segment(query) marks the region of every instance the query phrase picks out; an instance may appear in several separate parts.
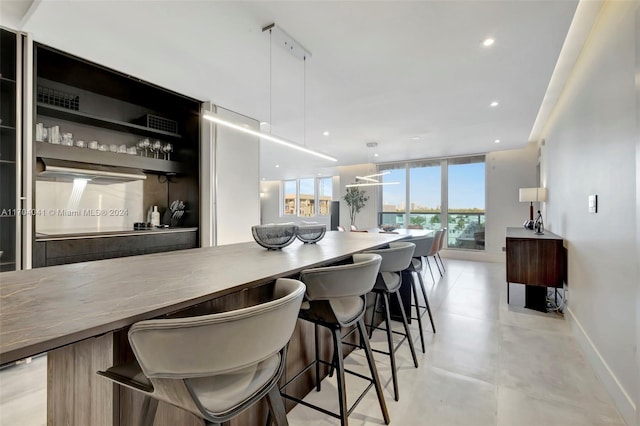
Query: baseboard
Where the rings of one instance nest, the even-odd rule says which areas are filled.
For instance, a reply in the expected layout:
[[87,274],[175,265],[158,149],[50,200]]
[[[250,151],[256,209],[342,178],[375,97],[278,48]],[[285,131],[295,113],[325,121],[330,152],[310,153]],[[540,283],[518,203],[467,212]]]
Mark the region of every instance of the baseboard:
[[574,336],[585,354],[590,364],[594,369],[598,377],[611,397],[616,407],[627,425],[631,426],[636,424],[636,405],[631,397],[624,388],[616,376],[591,340],[579,321],[569,307],[566,311],[569,313],[568,318],[571,324]]
[[478,261],[482,261],[494,263],[505,263],[505,254],[490,254],[483,251],[471,250],[458,250],[444,249],[440,251],[442,257],[452,259],[467,260]]

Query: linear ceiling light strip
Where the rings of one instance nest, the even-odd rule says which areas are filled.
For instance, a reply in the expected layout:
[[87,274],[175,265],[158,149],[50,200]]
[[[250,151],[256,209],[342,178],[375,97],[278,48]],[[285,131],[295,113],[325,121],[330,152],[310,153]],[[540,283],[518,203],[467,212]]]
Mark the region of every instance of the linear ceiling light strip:
[[222,119],[216,115],[209,113],[205,113],[202,117],[215,123],[264,139],[316,156],[328,160],[336,162],[338,161],[336,158],[308,148],[276,136],[251,129],[235,123]]
[[377,183],[362,183],[348,184],[344,186],[347,188],[351,187],[368,186],[373,186],[390,185],[399,184],[399,182],[379,182]]

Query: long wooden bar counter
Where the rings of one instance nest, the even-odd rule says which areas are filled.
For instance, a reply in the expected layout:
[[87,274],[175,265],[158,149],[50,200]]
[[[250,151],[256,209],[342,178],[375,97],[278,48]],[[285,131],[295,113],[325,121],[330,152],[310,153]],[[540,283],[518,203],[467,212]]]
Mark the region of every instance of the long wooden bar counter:
[[[294,276],[304,269],[339,262],[358,252],[382,246],[406,236],[390,234],[328,232],[324,239],[312,246],[296,242],[280,251],[267,251],[254,242],[58,266],[0,274],[0,365],[48,351],[48,424],[123,425],[135,421],[135,397],[118,389],[94,373],[127,358],[126,328],[138,321],[167,315],[204,303],[251,292],[260,293],[262,287],[281,277]],[[290,353],[291,365],[303,363],[307,354],[306,346],[314,335],[297,329],[294,338],[302,339]],[[169,406],[164,414],[160,409],[155,424],[196,424],[177,419]]]

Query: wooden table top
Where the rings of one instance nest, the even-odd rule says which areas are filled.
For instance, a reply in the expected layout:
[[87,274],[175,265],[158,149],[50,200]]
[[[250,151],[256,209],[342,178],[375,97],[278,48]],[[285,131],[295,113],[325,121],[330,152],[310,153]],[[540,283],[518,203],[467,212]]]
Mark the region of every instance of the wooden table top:
[[543,234],[537,234],[532,230],[526,229],[523,227],[508,227],[506,231],[506,238],[525,239],[551,240],[562,240],[563,238],[546,230],[545,230]]
[[64,265],[21,271],[0,273],[0,364],[4,364],[126,327],[138,321],[171,313],[217,297],[298,273],[302,270],[342,260],[356,253],[381,246],[405,237],[397,234],[327,232],[326,236],[316,244],[303,244],[298,241],[280,251],[268,251],[254,242]]

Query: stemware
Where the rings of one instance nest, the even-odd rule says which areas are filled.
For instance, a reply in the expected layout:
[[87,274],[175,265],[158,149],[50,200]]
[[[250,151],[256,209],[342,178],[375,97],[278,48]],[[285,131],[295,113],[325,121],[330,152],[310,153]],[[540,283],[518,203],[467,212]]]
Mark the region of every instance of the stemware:
[[162,143],[158,140],[156,140],[151,146],[151,148],[154,154],[154,158],[158,159],[159,157],[159,153],[161,152],[162,148]]
[[149,139],[143,139],[138,142],[136,146],[141,153],[141,157],[142,155],[142,150],[144,150],[144,156],[147,157],[147,151],[150,146],[150,142]]
[[168,143],[162,147],[162,151],[165,155],[165,160],[170,160],[170,154],[173,150],[173,147],[171,143]]

